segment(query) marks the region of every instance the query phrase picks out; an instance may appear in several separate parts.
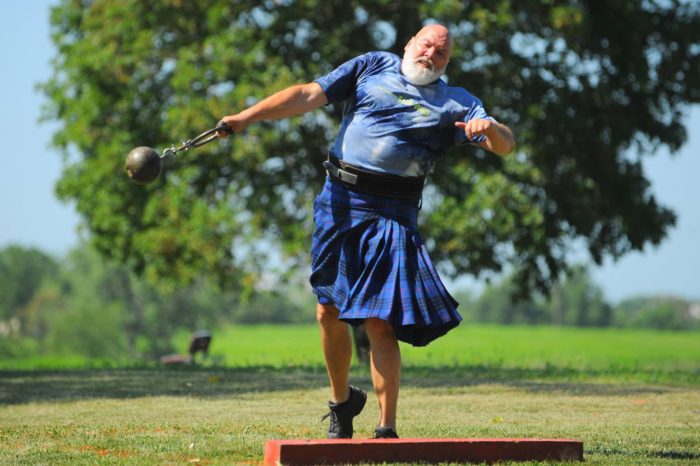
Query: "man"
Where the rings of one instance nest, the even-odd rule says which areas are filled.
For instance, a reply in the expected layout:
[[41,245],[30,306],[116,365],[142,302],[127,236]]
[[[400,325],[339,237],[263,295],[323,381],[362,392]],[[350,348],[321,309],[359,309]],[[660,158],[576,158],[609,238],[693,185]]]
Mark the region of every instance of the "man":
[[339,133],[325,166],[328,176],[324,189],[315,201],[311,283],[318,298],[317,315],[331,390],[329,438],[352,438],[353,420],[363,409],[366,399],[365,391],[349,385],[352,344],[347,324],[364,323],[370,342],[371,376],[381,411],[374,438],[397,438],[396,419],[401,361],[398,340],[422,347],[457,326],[461,318],[456,310],[457,304],[443,286],[417,230],[417,215],[425,176],[431,172],[436,158],[453,145],[463,143],[476,144],[494,153],[505,155],[515,149],[511,130],[488,115],[479,100],[464,89],[449,86],[440,79],[449,61],[452,47],[449,31],[442,25],[434,24],[422,28],[406,45],[403,59],[387,52],[371,52],[348,61],[327,75],[311,83],[289,87],[236,114],[221,119],[235,132],[243,131],[249,123],[295,116],[331,102],[345,101],[345,110]]

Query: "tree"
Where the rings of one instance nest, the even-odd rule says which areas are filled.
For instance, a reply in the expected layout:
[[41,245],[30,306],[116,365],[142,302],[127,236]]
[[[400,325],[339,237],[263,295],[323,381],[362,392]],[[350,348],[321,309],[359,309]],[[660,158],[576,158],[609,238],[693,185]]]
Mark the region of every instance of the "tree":
[[619,303],[615,308],[615,325],[627,327],[642,327],[669,330],[692,330],[700,327],[700,316],[697,312],[700,307],[699,303],[694,303],[678,297],[670,296],[651,296],[647,297],[639,297],[627,299]]
[[517,295],[515,277],[509,276],[496,283],[490,283],[476,300],[467,300],[464,314],[477,321],[507,324],[548,324],[574,326],[610,326],[613,322],[612,308],[604,299],[602,289],[591,280],[587,267],[580,265],[572,266],[567,275],[559,280],[548,295],[536,294],[532,296],[521,297]]
[[490,283],[476,300],[470,303],[464,312],[476,321],[481,322],[508,324],[545,324],[550,322],[550,315],[542,297],[523,297],[517,296],[516,289],[517,285],[512,275],[496,283]]
[[551,317],[551,323],[559,325],[588,326],[606,327],[612,324],[612,308],[604,299],[602,289],[592,282],[589,271],[586,267],[579,265],[572,268],[569,274],[564,281],[554,287],[547,303],[547,312]]
[[85,245],[79,245],[61,262],[59,271],[37,289],[22,310],[23,333],[41,343],[41,348],[52,353],[63,353],[79,354],[90,357],[137,360],[141,358],[152,359],[171,351],[172,337],[179,331],[191,332],[201,328],[210,328],[233,317],[233,311],[239,303],[239,297],[231,292],[223,293],[201,280],[169,292],[162,291],[141,280],[124,266],[105,259]]
[[122,358],[126,356],[126,334],[123,323],[129,318],[125,299],[116,299],[109,293],[105,293],[105,284],[117,268],[105,266],[103,258],[86,248],[78,247],[67,255],[59,264],[57,272],[36,289],[22,312],[23,322],[23,334],[38,342],[40,350],[53,354],[69,353],[93,357],[103,357]]
[[58,264],[54,258],[35,248],[13,245],[0,249],[0,321],[12,318],[20,318],[23,309],[29,302],[45,280],[56,275],[58,268]]
[[463,85],[483,98],[490,113],[513,128],[518,142],[517,154],[503,159],[472,148],[458,148],[439,164],[425,194],[422,227],[434,258],[446,273],[479,275],[512,266],[520,291],[549,290],[567,264],[567,253],[574,240],[583,240],[595,262],[660,243],[676,220],[673,211],[657,203],[643,170],[642,159],[664,145],[674,152],[685,142],[684,110],[700,99],[700,4],[681,0],[638,2],[563,1],[417,2],[315,0],[265,1],[211,1],[64,0],[51,10],[52,36],[57,49],[52,78],[42,86],[49,99],[45,117],[61,122],[53,141],[65,154],[65,166],[56,190],[61,198],[74,201],[100,253],[123,262],[154,281],[174,287],[206,275],[225,286],[255,283],[255,273],[269,261],[269,251],[281,252],[291,265],[305,262],[311,223],[311,203],[324,178],[321,164],[342,110],[336,107],[290,120],[255,125],[229,143],[213,144],[170,161],[160,181],[146,188],[128,182],[122,164],[127,151],[137,145],[165,146],[212,126],[219,118],[289,84],[312,80],[353,56],[374,48],[400,52],[412,33],[427,21],[441,21],[453,31],[455,49],[448,71],[449,83]]

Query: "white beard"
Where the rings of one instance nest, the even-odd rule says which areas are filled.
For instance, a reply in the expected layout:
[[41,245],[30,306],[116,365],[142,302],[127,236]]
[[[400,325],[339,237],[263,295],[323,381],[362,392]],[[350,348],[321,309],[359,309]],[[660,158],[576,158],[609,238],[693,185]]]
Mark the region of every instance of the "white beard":
[[412,59],[407,57],[407,53],[405,51],[401,65],[401,69],[407,81],[408,81],[412,84],[422,86],[429,84],[439,79],[445,71],[446,65],[442,69],[435,70],[433,65],[430,63],[430,68],[426,68],[422,65],[417,63],[421,61],[426,64],[425,59]]

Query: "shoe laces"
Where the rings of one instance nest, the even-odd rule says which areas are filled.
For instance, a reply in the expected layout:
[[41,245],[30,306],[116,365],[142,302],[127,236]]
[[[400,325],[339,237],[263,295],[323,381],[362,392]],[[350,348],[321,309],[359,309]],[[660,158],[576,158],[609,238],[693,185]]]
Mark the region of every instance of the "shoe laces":
[[330,417],[331,421],[331,426],[335,426],[337,422],[337,417],[333,411],[329,410],[325,415],[321,417],[320,422],[322,422],[326,420],[326,419]]

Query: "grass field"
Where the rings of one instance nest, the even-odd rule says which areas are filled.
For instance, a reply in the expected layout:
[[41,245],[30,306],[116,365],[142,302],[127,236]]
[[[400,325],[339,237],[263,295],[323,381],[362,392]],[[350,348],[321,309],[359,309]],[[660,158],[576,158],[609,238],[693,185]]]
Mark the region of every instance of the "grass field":
[[[427,348],[402,347],[404,362],[398,432],[404,437],[544,437],[582,439],[588,464],[700,464],[700,336],[696,333],[481,326],[464,326]],[[326,424],[320,422],[329,390],[318,347],[318,335],[315,326],[271,327],[236,327],[214,333],[211,359],[219,365],[178,369],[153,367],[81,368],[86,360],[3,361],[0,378],[0,464],[248,464],[260,462],[265,439],[323,437]],[[376,399],[371,395],[367,407],[355,422],[358,437],[370,437],[377,417]],[[367,388],[371,387],[367,368],[354,363],[352,382]],[[52,363],[69,369],[50,369]],[[186,340],[178,343],[184,352]]]
[[[684,382],[700,384],[700,333],[664,332],[648,330],[594,329],[541,327],[463,325],[425,348],[415,348],[408,345],[402,345],[403,364],[408,368],[430,371],[436,367],[446,370],[474,372],[476,377],[527,377],[604,379],[617,381],[632,380],[652,382]],[[212,355],[228,367],[270,366],[274,367],[297,366],[323,366],[322,356],[319,350],[318,331],[315,326],[267,327],[232,327],[218,336],[212,346]],[[187,341],[183,339],[178,346],[185,348]]]

